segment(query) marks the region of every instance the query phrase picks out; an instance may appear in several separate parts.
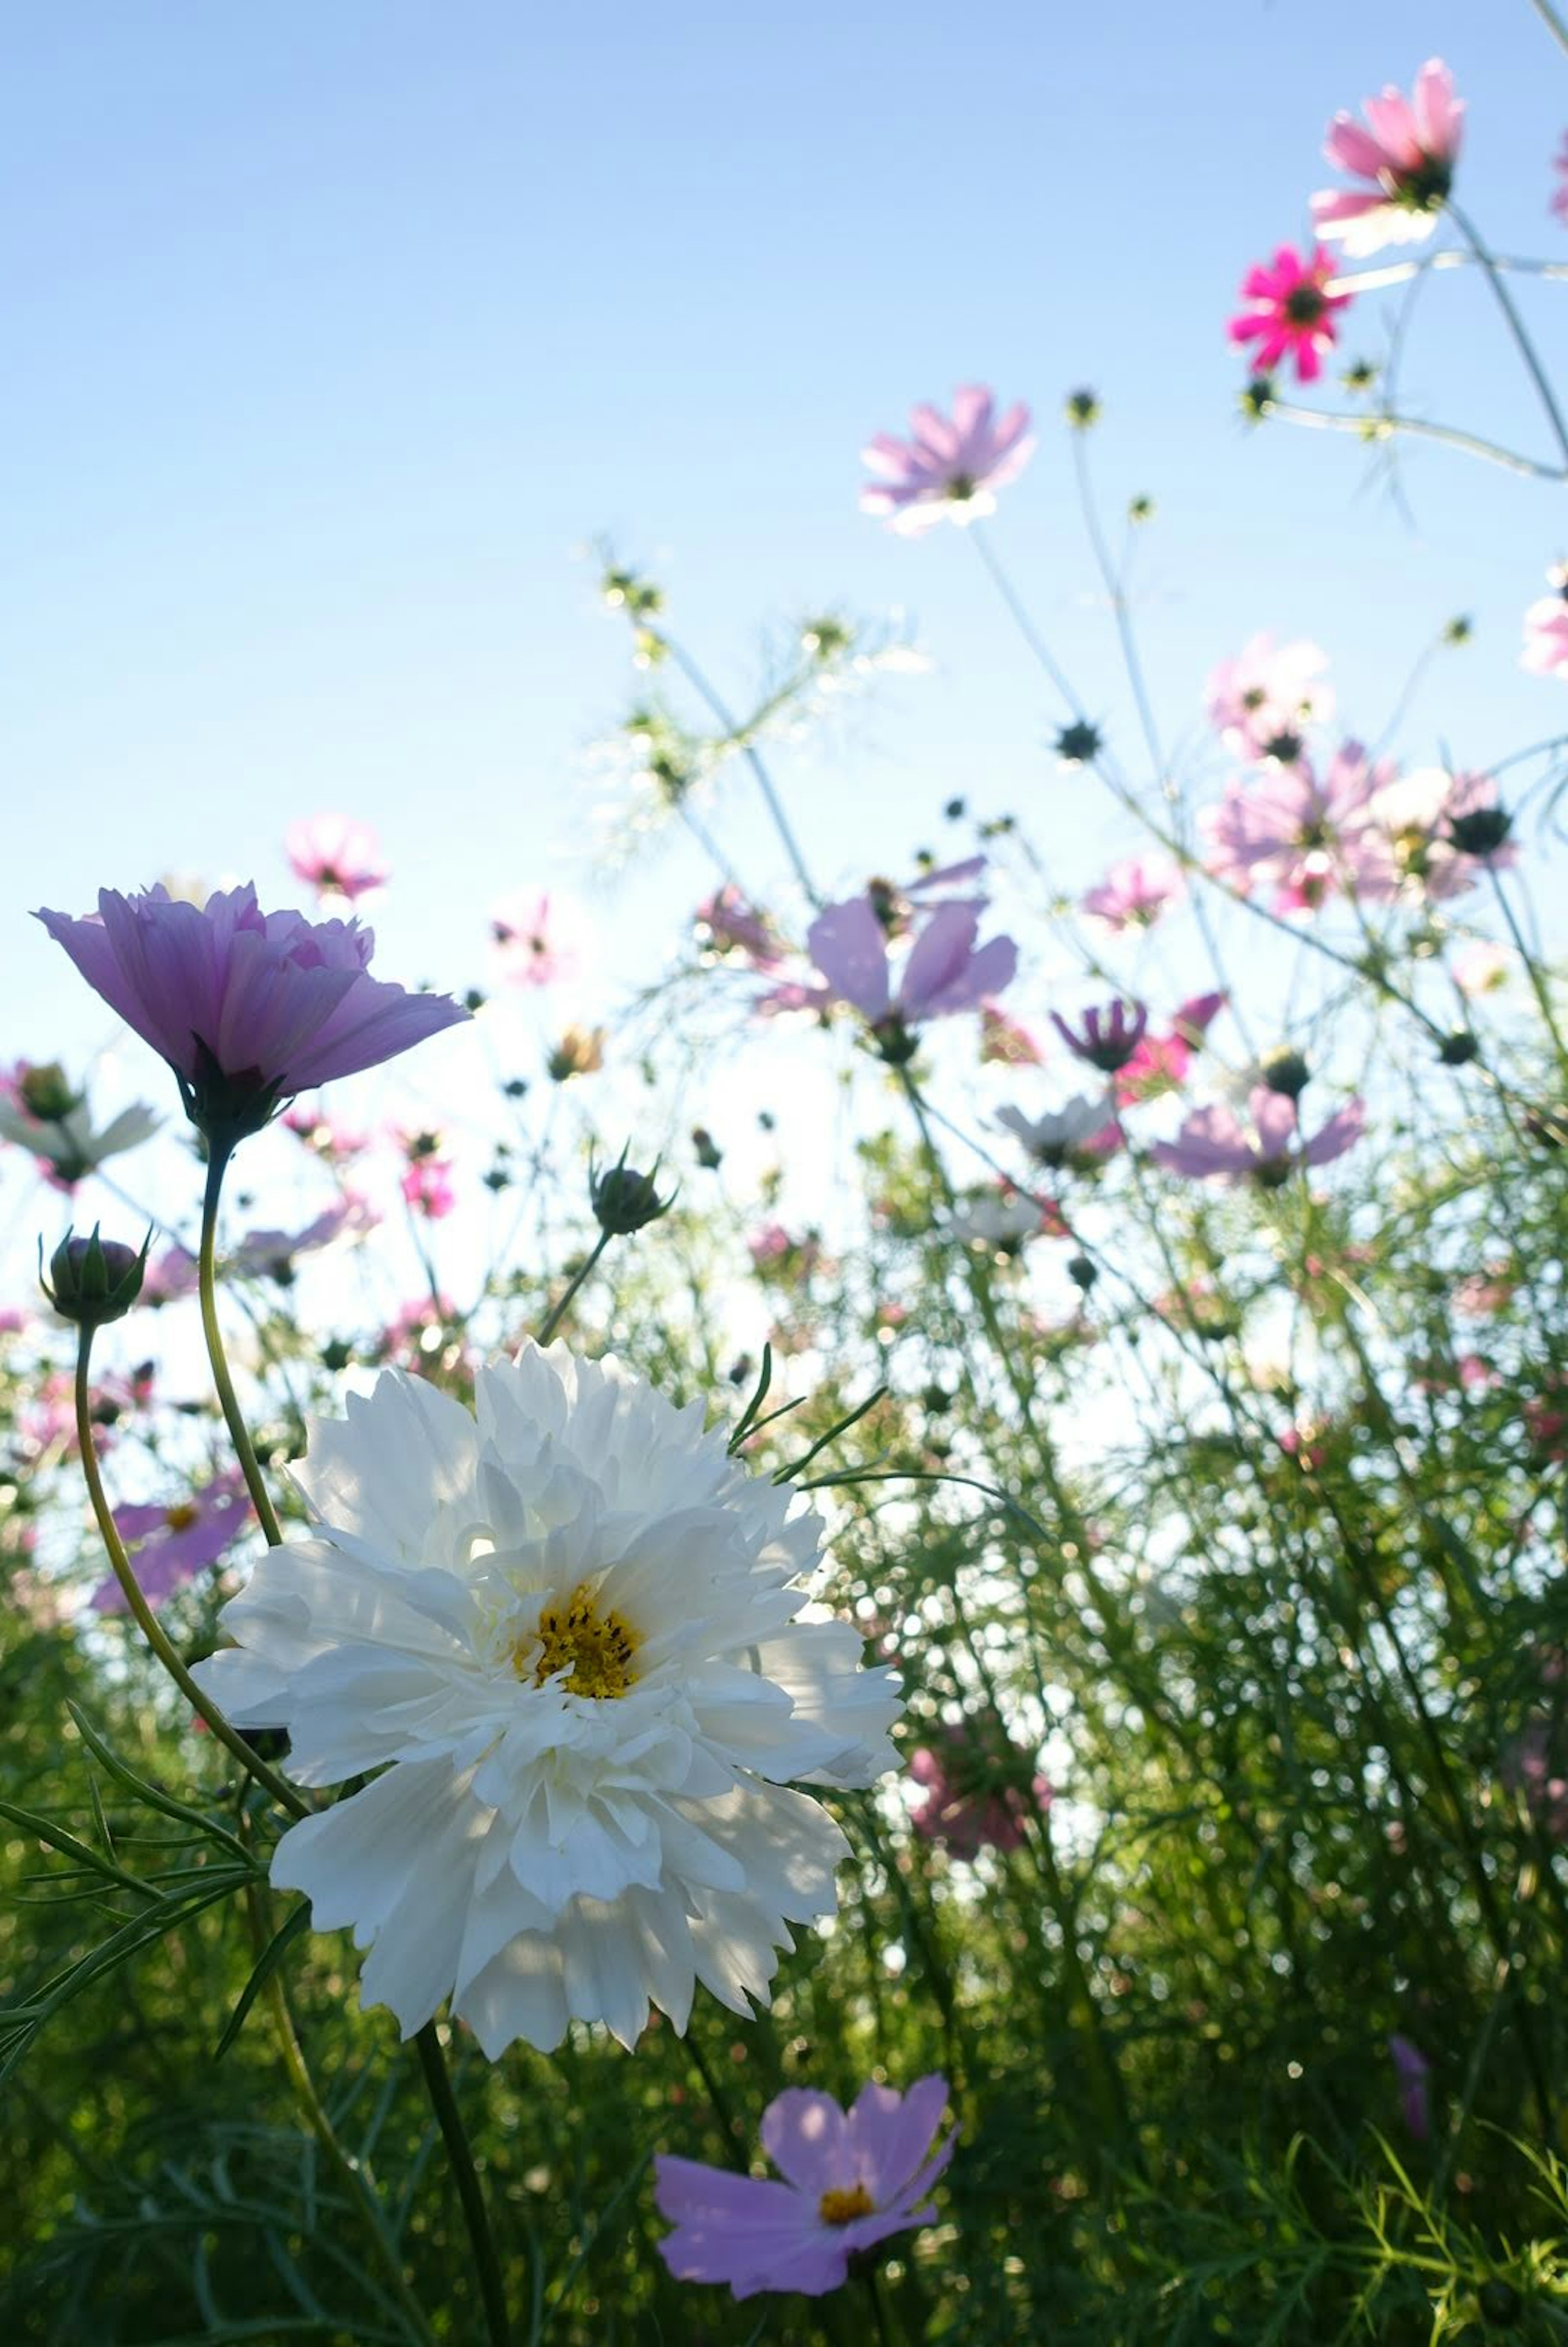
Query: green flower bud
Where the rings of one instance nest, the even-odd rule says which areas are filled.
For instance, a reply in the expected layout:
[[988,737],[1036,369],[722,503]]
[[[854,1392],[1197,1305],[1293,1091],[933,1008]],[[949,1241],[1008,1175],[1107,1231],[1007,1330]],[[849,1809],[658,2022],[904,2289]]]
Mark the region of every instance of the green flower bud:
[[1294,1101],[1298,1100],[1310,1077],[1310,1070],[1303,1055],[1291,1048],[1283,1047],[1265,1055],[1261,1068],[1263,1081],[1268,1090]]
[[150,1227],[139,1253],[119,1242],[101,1242],[97,1225],[86,1239],[68,1232],[51,1259],[47,1281],[42,1276],[42,1239],[39,1243],[40,1283],[53,1307],[61,1317],[85,1328],[95,1328],[123,1317],[139,1296],[152,1233]]
[[1452,1031],[1443,1039],[1439,1047],[1438,1056],[1441,1063],[1448,1066],[1462,1066],[1473,1061],[1478,1055],[1479,1046],[1474,1035],[1467,1030],[1461,1029]]
[[645,1174],[627,1165],[624,1150],[621,1160],[601,1175],[590,1177],[590,1192],[593,1212],[602,1229],[608,1235],[629,1235],[667,1214],[674,1200],[674,1193],[661,1199],[656,1188],[657,1160],[652,1172]]
[[1069,394],[1064,405],[1065,419],[1071,428],[1080,430],[1091,428],[1101,418],[1102,409],[1098,395],[1090,388],[1081,387]]
[[1057,755],[1066,763],[1076,764],[1090,763],[1099,755],[1104,745],[1104,738],[1098,728],[1086,721],[1075,721],[1059,730],[1054,744]]
[[59,1063],[46,1063],[25,1068],[15,1086],[22,1104],[33,1117],[44,1122],[59,1122],[81,1104],[82,1095],[72,1090]]

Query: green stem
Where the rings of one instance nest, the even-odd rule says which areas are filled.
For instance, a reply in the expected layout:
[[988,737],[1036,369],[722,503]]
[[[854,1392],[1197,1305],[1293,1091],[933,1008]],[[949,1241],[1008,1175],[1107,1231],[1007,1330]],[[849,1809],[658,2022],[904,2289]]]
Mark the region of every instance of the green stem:
[[1315,429],[1350,434],[1371,443],[1401,434],[1443,445],[1487,460],[1524,477],[1558,481],[1564,477],[1564,466],[1546,466],[1478,436],[1458,428],[1383,412],[1363,416],[1316,409],[1272,397],[1268,401],[1267,415],[1283,421]]
[[1493,257],[1467,215],[1450,200],[1447,209],[1483,271],[1522,358],[1544,407],[1565,466],[1568,467],[1568,430],[1549,380]]
[[156,1618],[131,1566],[105,1491],[93,1438],[89,1404],[88,1378],[93,1330],[81,1328],[76,1378],[76,1416],[79,1449],[93,1510],[109,1562],[127,1606],[152,1651],[199,1716],[244,1770],[296,1819],[311,1815],[310,1805],[253,1751],[210,1698],[202,1692]]
[[1003,602],[1029,648],[1074,716],[1080,723],[1089,722],[1067,679],[1036,630],[1024,605],[993,552],[983,524],[971,524],[968,534]]
[[[433,2347],[433,2335],[405,2272],[402,2256],[371,2177],[341,2144],[317,2089],[293,2024],[280,1973],[274,1967],[265,1984],[263,1993],[289,2084],[302,2116],[362,2219],[379,2261],[415,2337],[426,2347]],[[265,1893],[257,1887],[249,1895],[251,1930],[259,1958],[263,1953],[272,1936]]]
[[418,2032],[415,2042],[426,2084],[453,2168],[474,2260],[490,2347],[509,2347],[510,2331],[504,2282],[481,2188],[464,2124],[453,2093],[433,2020]]
[[543,1347],[549,1344],[575,1296],[589,1276],[607,1247],[612,1233],[602,1231],[591,1252],[574,1276],[564,1292],[543,1323],[536,1341]]
[[216,1290],[216,1235],[221,1186],[233,1145],[210,1141],[199,1258],[199,1303],[209,1359],[222,1413],[253,1504],[270,1546],[281,1544],[282,1533],[229,1373],[217,1313]]
[[1532,0],[1532,4],[1548,30],[1564,51],[1568,54],[1568,27],[1554,7],[1550,5],[1550,0]]
[[1558,1023],[1544,977],[1526,943],[1512,904],[1503,887],[1500,872],[1494,863],[1489,863],[1489,869],[1494,891],[1511,937],[1526,972],[1544,1022],[1555,1050],[1561,1069],[1568,1069],[1568,1049]]
[[749,729],[739,725],[708,679],[684,647],[668,634],[661,634],[660,640],[687,679],[727,732],[732,744],[739,748],[756,781],[768,811],[801,888],[813,907],[820,907],[824,901],[811,880],[803,855],[784,811],[783,805],[764,760],[748,735]]

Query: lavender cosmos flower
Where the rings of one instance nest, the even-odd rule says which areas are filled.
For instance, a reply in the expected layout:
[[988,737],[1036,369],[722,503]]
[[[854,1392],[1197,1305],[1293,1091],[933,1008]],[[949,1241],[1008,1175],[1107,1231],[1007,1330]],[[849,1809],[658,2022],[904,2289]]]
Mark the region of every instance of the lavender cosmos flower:
[[1388,856],[1375,836],[1370,812],[1375,798],[1393,783],[1397,771],[1391,762],[1371,762],[1360,744],[1348,740],[1335,754],[1320,780],[1304,754],[1250,783],[1232,782],[1217,806],[1203,810],[1199,821],[1210,844],[1209,871],[1245,895],[1260,883],[1272,886],[1277,910],[1316,909],[1337,887],[1360,895],[1378,886]]
[[666,2155],[656,2161],[656,2197],[660,2210],[677,2228],[657,2248],[677,2280],[727,2283],[737,2301],[770,2290],[822,2296],[844,2283],[850,2258],[901,2230],[929,2223],[936,2212],[923,2198],[952,2159],[955,2137],[952,2132],[933,2152],[932,2147],[948,2096],[947,2082],[934,2073],[916,2082],[906,2094],[871,2082],[864,2086],[847,2114],[829,2094],[803,2088],[788,2088],[769,2106],[760,2123],[761,2143],[786,2181],[759,2178]]
[[335,897],[351,900],[385,884],[391,875],[375,833],[366,825],[342,815],[326,814],[300,820],[290,825],[285,836],[285,851],[295,876],[311,883],[321,897]]
[[1303,639],[1278,646],[1271,633],[1254,634],[1237,656],[1217,666],[1207,682],[1207,715],[1229,749],[1251,761],[1273,757],[1284,760],[1300,753],[1304,729],[1330,718],[1334,704],[1331,688],[1319,681],[1328,662],[1322,649]]
[[[127,1505],[117,1512],[116,1523],[126,1542],[140,1542],[132,1559],[132,1570],[147,1599],[155,1605],[218,1561],[249,1524],[249,1502],[239,1469],[227,1469],[178,1504]],[[90,1604],[101,1614],[127,1610],[119,1582],[111,1575],[96,1588]]]
[[1166,908],[1183,895],[1185,886],[1180,869],[1172,858],[1163,856],[1137,856],[1111,865],[1103,880],[1080,899],[1080,910],[1114,932],[1149,928]]
[[1082,1031],[1075,1031],[1055,1012],[1050,1013],[1054,1024],[1071,1052],[1109,1075],[1124,1068],[1136,1051],[1148,1027],[1148,1011],[1145,1006],[1115,999],[1103,1009],[1096,1007],[1083,1014]]
[[374,936],[353,920],[311,923],[296,911],[262,914],[249,884],[211,896],[203,907],[173,898],[161,885],[137,897],[100,890],[97,914],[76,919],[47,909],[36,915],[92,986],[172,1067],[188,1114],[211,1139],[229,1145],[268,1122],[280,1099],[386,1061],[467,1015],[448,997],[415,994],[368,976]]
[[895,991],[891,982],[886,932],[871,897],[862,897],[829,907],[810,926],[808,948],[824,983],[826,999],[843,1001],[860,1011],[872,1028],[884,1058],[896,1064],[913,1054],[912,1029],[927,1020],[974,1010],[1011,982],[1016,969],[1017,949],[1012,938],[999,936],[976,948],[981,907],[973,901],[951,899],[937,906],[913,940]]
[[1431,2065],[1420,2050],[1410,2040],[1396,2032],[1387,2042],[1399,2083],[1401,2111],[1408,2132],[1418,2142],[1428,2140],[1431,2133],[1431,2116],[1427,2083]]
[[329,1247],[341,1238],[356,1239],[380,1224],[381,1214],[368,1200],[351,1191],[346,1191],[297,1234],[269,1227],[253,1229],[245,1235],[228,1260],[229,1272],[243,1276],[269,1277],[286,1285],[293,1279],[297,1257]]
[[1238,1181],[1251,1177],[1266,1187],[1278,1187],[1299,1167],[1322,1165],[1346,1153],[1361,1135],[1365,1123],[1364,1102],[1354,1097],[1308,1142],[1299,1146],[1297,1101],[1260,1084],[1248,1094],[1248,1108],[1254,1131],[1249,1133],[1228,1107],[1217,1103],[1188,1115],[1175,1143],[1156,1143],[1151,1153],[1156,1163],[1193,1178]]
[[1423,241],[1431,236],[1451,189],[1461,137],[1464,103],[1454,98],[1451,71],[1441,59],[1431,58],[1419,69],[1410,98],[1391,85],[1379,97],[1363,100],[1364,127],[1342,111],[1332,119],[1323,149],[1329,160],[1346,174],[1368,183],[1363,189],[1321,191],[1309,200],[1318,234],[1340,243],[1348,256],[1363,259],[1389,245]]
[[994,489],[1012,482],[1023,468],[1033,450],[1028,407],[1018,402],[997,421],[992,392],[972,384],[956,391],[951,420],[927,404],[911,408],[912,438],[906,444],[883,432],[876,435],[862,451],[862,461],[879,478],[860,491],[860,510],[888,520],[890,528],[902,536],[920,536],[947,517],[962,526],[995,511]]

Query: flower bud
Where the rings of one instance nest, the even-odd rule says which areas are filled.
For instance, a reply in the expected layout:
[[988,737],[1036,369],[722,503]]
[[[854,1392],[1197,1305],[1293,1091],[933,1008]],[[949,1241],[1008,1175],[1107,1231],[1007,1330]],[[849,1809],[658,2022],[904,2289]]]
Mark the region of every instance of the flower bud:
[[590,1194],[594,1214],[606,1235],[630,1235],[666,1214],[674,1201],[674,1193],[661,1199],[656,1188],[657,1160],[652,1173],[645,1174],[627,1165],[624,1150],[620,1161],[601,1175],[590,1177]]
[[1310,1078],[1310,1070],[1303,1054],[1290,1048],[1282,1047],[1266,1055],[1260,1067],[1264,1083],[1269,1091],[1294,1101],[1298,1100]]
[[722,1153],[707,1127],[699,1125],[692,1129],[690,1139],[697,1163],[706,1170],[718,1170],[722,1163]]
[[151,1235],[150,1228],[139,1253],[120,1242],[102,1242],[97,1225],[89,1237],[79,1237],[69,1232],[55,1252],[49,1266],[50,1280],[42,1277],[42,1240],[39,1244],[40,1284],[59,1316],[85,1328],[94,1328],[125,1316],[140,1292]]
[[1064,726],[1056,735],[1054,745],[1057,755],[1065,763],[1076,764],[1090,763],[1099,755],[1104,745],[1104,738],[1098,728],[1090,723],[1079,720]]
[[1098,1276],[1096,1266],[1090,1259],[1081,1255],[1076,1255],[1068,1261],[1066,1267],[1069,1277],[1080,1291],[1086,1294],[1095,1285]]
[[1512,818],[1507,810],[1499,805],[1481,806],[1452,817],[1450,824],[1450,835],[1454,846],[1463,853],[1480,857],[1494,854],[1508,839],[1512,827]]
[[1098,422],[1103,412],[1097,395],[1089,387],[1081,387],[1069,394],[1064,404],[1064,415],[1070,428],[1085,431]]
[[1490,2327],[1509,2327],[1517,2322],[1524,2309],[1519,2292],[1506,2280],[1495,2278],[1482,2284],[1478,2293],[1478,2307],[1483,2321]]
[[1440,1061],[1446,1066],[1462,1066],[1471,1061],[1478,1056],[1479,1046],[1474,1035],[1467,1030],[1458,1029],[1444,1037],[1439,1047],[1438,1055]]
[[42,1122],[59,1122],[81,1103],[82,1096],[71,1088],[59,1063],[47,1063],[25,1067],[15,1085],[22,1104],[32,1116]]

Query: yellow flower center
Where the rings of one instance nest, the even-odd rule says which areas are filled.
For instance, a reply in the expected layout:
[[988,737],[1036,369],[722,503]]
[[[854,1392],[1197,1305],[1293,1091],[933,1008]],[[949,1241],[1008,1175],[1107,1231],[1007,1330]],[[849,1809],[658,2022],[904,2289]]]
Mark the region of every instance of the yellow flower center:
[[198,1521],[199,1511],[193,1502],[182,1502],[171,1507],[166,1512],[164,1521],[168,1529],[174,1532],[180,1532],[189,1528]]
[[[636,1678],[631,1665],[640,1640],[624,1619],[613,1611],[601,1614],[592,1594],[584,1583],[561,1605],[549,1606],[541,1614],[537,1632],[542,1650],[532,1673],[536,1686],[565,1670],[565,1691],[576,1696],[599,1699],[623,1697]],[[534,1641],[528,1639],[514,1651],[514,1666],[521,1674]]]
[[819,2209],[820,2218],[829,2225],[842,2226],[875,2212],[875,2204],[865,2185],[859,2181],[850,2188],[830,2188],[821,2195]]

